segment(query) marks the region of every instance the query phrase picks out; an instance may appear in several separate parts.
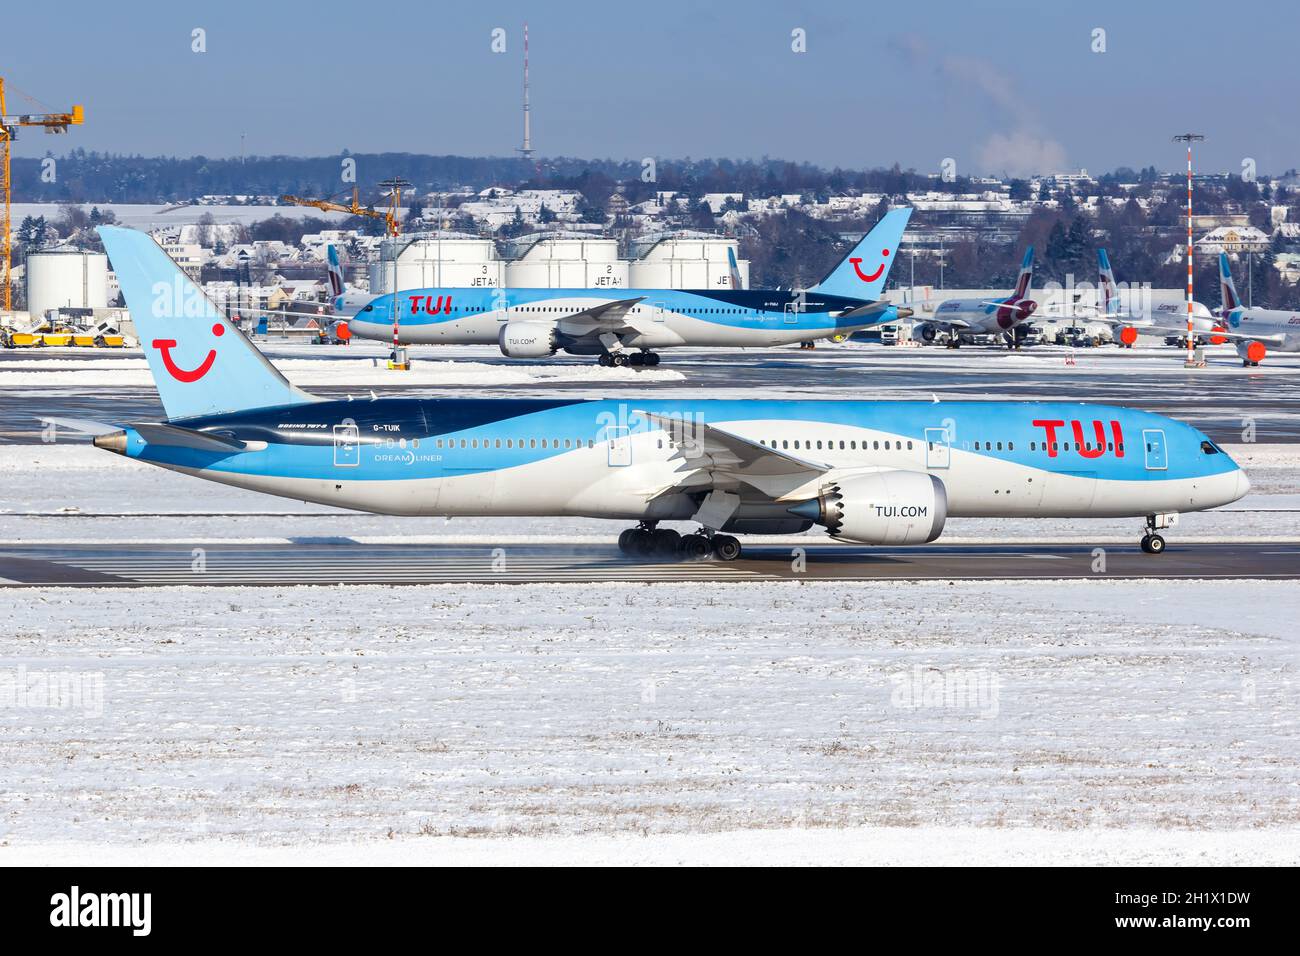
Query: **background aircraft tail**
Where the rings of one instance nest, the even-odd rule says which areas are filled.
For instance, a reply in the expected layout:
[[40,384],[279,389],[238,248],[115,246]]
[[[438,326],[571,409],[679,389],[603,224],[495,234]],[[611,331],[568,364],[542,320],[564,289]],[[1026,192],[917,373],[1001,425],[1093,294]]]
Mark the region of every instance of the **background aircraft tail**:
[[737,290],[742,289],[742,282],[734,248],[728,247],[727,251],[728,255],[731,284],[732,289]]
[[1119,292],[1105,248],[1098,248],[1100,302],[1104,316],[1114,317],[1120,314],[1121,308]]
[[1231,271],[1228,257],[1226,253],[1220,253],[1219,260],[1219,270],[1221,291],[1222,315],[1225,316],[1233,310],[1241,307],[1241,300],[1237,293]]
[[1016,284],[1013,295],[1019,298],[1027,296],[1032,278],[1034,263],[1034,249],[1032,245],[1027,248]]
[[253,408],[303,403],[316,400],[289,383],[162,250],[149,235],[126,228],[102,226],[97,229],[116,274],[161,399],[169,419],[221,413]]
[[883,291],[893,261],[897,258],[898,246],[911,214],[910,207],[887,212],[876,225],[825,278],[808,290],[826,294],[862,299],[878,299]]
[[346,291],[346,287],[343,270],[337,248],[330,243],[327,247],[327,269],[331,300],[337,310]]

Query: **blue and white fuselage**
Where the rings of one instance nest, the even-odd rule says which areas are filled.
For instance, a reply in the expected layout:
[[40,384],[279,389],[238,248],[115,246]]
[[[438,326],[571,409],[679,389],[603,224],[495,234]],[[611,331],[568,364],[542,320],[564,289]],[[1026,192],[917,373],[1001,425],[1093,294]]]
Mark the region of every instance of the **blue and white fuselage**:
[[510,357],[539,357],[561,350],[577,354],[598,354],[618,348],[649,350],[683,346],[766,347],[837,336],[878,324],[897,321],[897,307],[882,302],[876,310],[867,309],[876,302],[817,293],[768,290],[680,290],[646,289],[595,290],[528,288],[413,289],[373,299],[350,319],[349,328],[360,337],[392,341],[394,307],[397,311],[401,344],[494,344]]
[[901,209],[888,212],[823,280],[807,290],[744,290],[610,289],[461,287],[402,290],[376,297],[352,317],[348,327],[357,336],[402,344],[492,344],[510,358],[540,358],[564,351],[571,354],[600,356],[603,365],[657,364],[657,349],[685,346],[712,347],[769,347],[847,335],[875,325],[895,323],[900,317],[899,309],[880,299],[911,210]]

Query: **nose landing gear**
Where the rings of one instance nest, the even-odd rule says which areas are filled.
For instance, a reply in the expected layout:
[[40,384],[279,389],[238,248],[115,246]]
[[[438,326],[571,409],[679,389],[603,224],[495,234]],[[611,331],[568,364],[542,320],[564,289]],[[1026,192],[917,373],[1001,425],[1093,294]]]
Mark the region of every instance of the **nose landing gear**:
[[1165,540],[1157,531],[1176,525],[1179,517],[1175,512],[1168,514],[1154,514],[1146,516],[1146,525],[1145,532],[1140,542],[1141,549],[1146,553],[1156,555],[1164,553],[1166,545]]

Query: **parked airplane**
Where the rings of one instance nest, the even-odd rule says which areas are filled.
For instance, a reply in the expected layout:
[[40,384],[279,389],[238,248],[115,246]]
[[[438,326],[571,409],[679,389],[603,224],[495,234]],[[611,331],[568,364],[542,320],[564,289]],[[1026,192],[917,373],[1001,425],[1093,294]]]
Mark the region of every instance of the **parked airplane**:
[[[1213,508],[1242,498],[1250,484],[1236,464],[1200,431],[1174,420],[1127,408],[1058,403],[617,399],[319,399],[294,387],[217,310],[148,235],[115,226],[98,229],[142,338],[168,420],[111,425],[60,422],[93,434],[97,447],[178,472],[275,495],[378,513],[404,515],[588,516],[633,521],[618,543],[627,554],[735,558],[742,552],[734,533],[795,534],[819,524],[835,540],[887,545],[931,542],[940,535],[949,516],[1146,517],[1142,549],[1159,554],[1166,545],[1158,531],[1176,522],[1177,513]],[[668,520],[692,521],[701,529],[685,536],[659,525]]]
[[1283,352],[1300,352],[1300,313],[1288,311],[1243,306],[1235,288],[1227,254],[1221,253],[1219,259],[1220,282],[1222,302],[1221,317],[1224,328],[1220,327],[1219,336],[1232,342],[1245,367],[1258,366],[1270,348]]
[[[1244,307],[1236,290],[1227,253],[1219,253],[1221,307],[1217,316],[1199,303],[1193,301],[1193,333],[1211,344],[1222,344],[1232,341],[1244,367],[1258,366],[1270,347],[1282,352],[1300,352],[1300,314],[1289,311]],[[1161,307],[1148,318],[1130,315],[1108,315],[1123,322],[1119,340],[1130,345],[1140,331],[1186,336],[1186,305]],[[1105,250],[1098,250],[1107,313],[1118,312],[1117,299],[1106,289],[1116,289]]]
[[963,341],[977,335],[999,334],[1003,336],[1009,347],[1019,347],[1025,323],[1037,308],[1037,303],[1028,297],[1033,270],[1034,249],[1031,245],[1026,252],[1013,293],[1005,298],[991,300],[969,299],[951,299],[943,301],[934,311],[934,317],[920,324],[913,334],[928,345],[944,337],[949,347],[958,348]]
[[[1116,282],[1106,249],[1098,248],[1098,267],[1099,271],[1098,292],[1101,310],[1094,318],[1110,325],[1112,339],[1124,347],[1133,347],[1140,333],[1187,336],[1186,301],[1163,303],[1153,306],[1149,299],[1149,290],[1136,288],[1123,288]],[[1225,330],[1220,319],[1205,305],[1193,300],[1193,333],[1199,340],[1221,345],[1226,340],[1219,335]]]
[[[376,297],[350,321],[350,329],[358,336],[392,342],[395,308],[401,344],[496,344],[510,358],[542,358],[561,350],[574,355],[597,355],[602,366],[658,365],[657,349],[681,346],[766,347],[833,337],[899,318],[899,309],[879,299],[911,209],[889,211],[824,280],[807,290],[693,290],[647,289],[469,288],[405,290]],[[733,269],[731,285],[739,283],[738,270]]]

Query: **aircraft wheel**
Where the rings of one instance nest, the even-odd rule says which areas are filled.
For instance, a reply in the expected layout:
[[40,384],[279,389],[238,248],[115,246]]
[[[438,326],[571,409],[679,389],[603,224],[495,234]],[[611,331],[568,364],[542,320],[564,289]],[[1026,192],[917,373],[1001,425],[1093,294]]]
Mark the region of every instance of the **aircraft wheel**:
[[658,353],[649,352],[646,356],[647,364],[651,366],[656,366],[660,364],[660,357]]
[[610,367],[614,364],[612,360],[612,356],[608,353],[603,353],[598,357],[599,364],[603,367]]
[[727,535],[715,535],[712,540],[713,553],[722,561],[733,561],[740,557],[742,550],[740,542],[734,537]]
[[1148,534],[1143,537],[1141,543],[1142,550],[1147,553],[1155,555],[1160,554],[1165,550],[1166,544],[1165,539],[1158,534]]
[[652,533],[652,550],[655,555],[666,558],[677,556],[682,536],[676,531],[669,529],[658,529]]
[[620,533],[618,540],[618,546],[621,552],[626,555],[631,555],[634,553],[633,548],[633,541],[639,529],[629,528]]
[[620,352],[610,354],[610,361],[614,367],[622,367],[628,364],[629,356]]
[[705,558],[712,552],[711,544],[708,538],[702,534],[689,534],[682,537],[679,544],[679,552],[682,557],[688,560],[700,560]]

